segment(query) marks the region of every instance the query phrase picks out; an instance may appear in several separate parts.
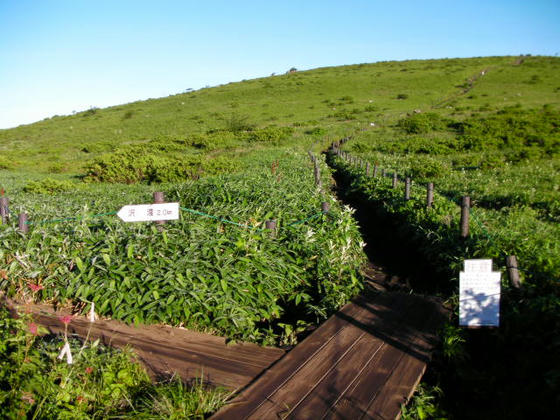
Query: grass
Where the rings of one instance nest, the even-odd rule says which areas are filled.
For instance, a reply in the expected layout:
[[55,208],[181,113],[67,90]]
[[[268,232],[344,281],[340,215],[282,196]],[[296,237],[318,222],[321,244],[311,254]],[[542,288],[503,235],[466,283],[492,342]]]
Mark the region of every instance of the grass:
[[72,339],[68,340],[74,358],[71,365],[57,359],[63,341],[58,337],[46,335],[23,313],[19,319],[10,318],[5,308],[0,308],[0,325],[2,329],[0,344],[1,367],[0,372],[0,414],[3,418],[68,418],[77,419],[100,418],[201,419],[221,407],[228,395],[227,391],[220,389],[210,389],[199,381],[186,386],[176,376],[153,383],[130,350],[119,351],[102,346],[98,342],[83,342]]
[[[12,295],[24,294],[27,283],[47,285],[40,298],[73,304],[81,299],[93,300],[105,315],[146,322],[168,322],[265,343],[294,344],[301,329],[324,318],[360,288],[359,266],[363,261],[359,236],[350,211],[337,205],[329,191],[316,190],[306,152],[324,150],[332,140],[353,134],[345,149],[356,155],[416,180],[412,203],[402,203],[402,190],[394,191],[388,181],[364,179],[363,174],[339,161],[334,163],[354,180],[354,188],[384,210],[403,230],[410,229],[429,260],[448,280],[435,288],[453,301],[458,269],[464,256],[497,258],[516,253],[523,269],[524,290],[518,295],[505,284],[507,306],[501,330],[480,334],[452,330],[444,342],[465,344],[458,350],[441,349],[434,381],[443,393],[425,388],[405,414],[415,419],[433,414],[466,417],[472,401],[481,401],[473,417],[490,407],[483,393],[502,385],[499,408],[485,413],[521,415],[535,405],[548,407],[560,378],[550,355],[557,354],[558,261],[558,230],[560,66],[560,58],[527,56],[385,62],[318,69],[224,85],[171,96],[47,119],[38,123],[0,131],[0,183],[10,198],[12,214],[28,211],[32,230],[25,241],[11,226],[0,226],[1,286]],[[244,224],[261,226],[267,218],[276,218],[283,230],[274,238],[186,214],[180,222],[168,225],[164,236],[148,226],[124,226],[111,218],[64,224],[39,224],[42,220],[118,210],[121,205],[150,201],[151,192],[161,190],[184,206]],[[456,240],[457,198],[468,193],[474,201],[472,232],[467,248]],[[524,372],[540,372],[541,377],[527,382],[527,397],[507,377],[508,363]],[[420,208],[425,192],[419,185],[432,180],[436,185],[436,206],[431,213]],[[313,213],[323,200],[332,203],[332,214],[294,227],[286,226]],[[322,161],[323,186],[330,186],[329,170]],[[484,352],[488,343],[504,352]],[[124,298],[109,301],[116,289]],[[470,390],[464,396],[454,391],[459,387]],[[482,360],[470,368],[468,360]],[[544,391],[535,391],[544,380]],[[165,397],[157,406],[166,407]],[[493,356],[505,362],[493,363]]]

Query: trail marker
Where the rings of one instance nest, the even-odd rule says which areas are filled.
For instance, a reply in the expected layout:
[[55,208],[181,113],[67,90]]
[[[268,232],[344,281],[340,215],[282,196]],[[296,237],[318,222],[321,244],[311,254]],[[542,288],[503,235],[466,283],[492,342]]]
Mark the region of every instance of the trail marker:
[[492,259],[481,259],[477,260],[464,260],[464,271],[460,273],[459,296],[460,300],[459,311],[459,325],[469,327],[492,326],[499,326],[499,315],[501,287],[501,273],[492,271]]
[[179,203],[163,203],[159,204],[124,205],[117,214],[124,222],[141,222],[150,221],[171,220],[175,220],[179,219]]

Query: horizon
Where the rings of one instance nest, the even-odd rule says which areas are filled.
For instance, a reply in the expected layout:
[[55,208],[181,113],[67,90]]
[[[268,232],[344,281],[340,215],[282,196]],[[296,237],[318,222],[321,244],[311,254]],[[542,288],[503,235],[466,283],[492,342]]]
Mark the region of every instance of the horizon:
[[280,5],[264,5],[251,1],[233,5],[221,0],[203,5],[192,2],[167,1],[157,5],[148,1],[98,2],[94,5],[67,1],[52,1],[39,4],[27,1],[0,4],[0,54],[9,65],[0,66],[0,130],[29,124],[59,115],[70,115],[92,108],[103,108],[170,96],[225,84],[283,74],[292,67],[305,71],[319,68],[390,61],[528,55],[557,57],[560,43],[560,29],[555,22],[560,15],[560,5],[550,0],[531,3],[499,1],[489,5],[480,1],[458,6],[436,1],[421,6],[413,2],[395,5],[357,0],[343,6],[335,2],[284,3]]

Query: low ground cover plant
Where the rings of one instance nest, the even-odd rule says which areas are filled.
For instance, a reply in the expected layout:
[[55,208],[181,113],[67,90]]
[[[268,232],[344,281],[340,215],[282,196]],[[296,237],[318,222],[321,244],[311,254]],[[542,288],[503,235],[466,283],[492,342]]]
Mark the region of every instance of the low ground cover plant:
[[215,411],[223,404],[227,394],[224,390],[206,388],[202,384],[184,385],[176,378],[170,378],[154,384],[130,350],[120,351],[107,348],[97,342],[86,342],[70,339],[69,343],[73,358],[72,365],[57,358],[64,338],[48,335],[25,314],[15,319],[3,305],[0,309],[0,417],[7,419],[36,418],[41,419],[140,418],[201,418]]

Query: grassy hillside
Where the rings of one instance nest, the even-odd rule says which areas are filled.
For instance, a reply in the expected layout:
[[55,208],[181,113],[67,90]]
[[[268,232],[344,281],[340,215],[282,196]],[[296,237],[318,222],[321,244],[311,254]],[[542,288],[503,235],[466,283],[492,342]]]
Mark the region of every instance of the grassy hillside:
[[[318,69],[240,82],[167,97],[52,118],[30,125],[0,131],[0,186],[10,198],[11,219],[0,227],[0,291],[20,300],[44,300],[86,312],[93,302],[99,314],[132,322],[165,322],[267,344],[294,345],[304,332],[323,320],[363,287],[364,246],[350,208],[341,205],[331,192],[331,165],[348,179],[350,188],[406,235],[440,275],[428,289],[413,285],[416,291],[438,292],[457,305],[457,273],[464,257],[493,257],[502,271],[504,255],[518,255],[525,289],[512,292],[504,277],[504,328],[484,333],[458,331],[454,318],[445,333],[436,377],[450,401],[443,403],[453,416],[465,417],[466,407],[479,400],[480,411],[472,410],[473,419],[487,413],[493,388],[503,389],[494,416],[519,417],[556,399],[560,375],[554,358],[558,355],[560,244],[558,193],[560,186],[560,58],[527,56],[387,62]],[[412,202],[403,202],[401,189],[392,189],[389,179],[365,177],[363,171],[336,157],[318,158],[323,188],[317,186],[307,152],[314,151],[317,156],[335,139],[353,134],[343,150],[415,181]],[[180,221],[167,224],[162,234],[151,224],[123,224],[113,214],[123,204],[150,202],[152,191],[164,191],[168,200],[179,201],[183,209]],[[457,240],[458,197],[470,194],[477,222],[468,241]],[[428,393],[406,412],[413,418],[441,414]],[[527,397],[508,375],[513,366],[532,376]],[[423,209],[423,182],[436,183],[436,201],[432,211]],[[25,236],[17,231],[15,214],[28,212],[30,232]],[[264,229],[266,220],[277,221],[276,236]],[[323,201],[331,205],[328,213],[320,212]],[[464,387],[473,392],[459,396]]]
[[[55,117],[30,125],[0,131],[0,166],[30,169],[43,172],[58,172],[81,173],[87,163],[104,152],[112,151],[125,144],[135,145],[157,140],[183,140],[186,146],[182,152],[197,154],[202,151],[190,137],[222,129],[235,129],[253,125],[259,128],[274,126],[296,127],[298,135],[319,126],[329,132],[336,127],[374,122],[382,128],[405,113],[417,109],[424,111],[436,106],[441,114],[466,115],[471,112],[521,103],[526,107],[558,103],[560,94],[557,74],[560,60],[553,58],[529,57],[497,57],[466,59],[427,60],[366,64],[320,69],[235,83],[172,96],[102,109],[93,109],[70,116]],[[472,90],[461,95],[469,80],[478,77]],[[244,148],[242,144],[229,141],[225,148]],[[219,147],[213,154],[223,153],[224,147]]]

